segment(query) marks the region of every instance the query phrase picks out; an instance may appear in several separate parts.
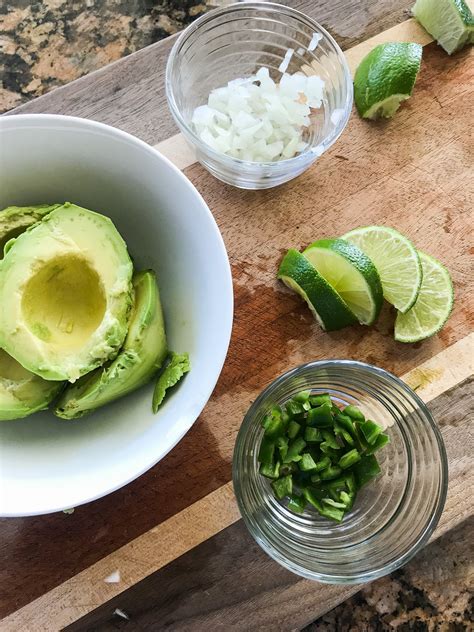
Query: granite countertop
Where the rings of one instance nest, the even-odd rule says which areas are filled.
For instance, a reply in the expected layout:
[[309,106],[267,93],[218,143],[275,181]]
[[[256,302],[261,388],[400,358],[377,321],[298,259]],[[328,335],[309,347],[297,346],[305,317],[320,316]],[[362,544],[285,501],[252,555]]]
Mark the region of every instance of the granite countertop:
[[[5,111],[101,67],[179,30],[211,6],[222,2],[218,0],[162,0],[158,2],[146,0],[44,0],[38,3],[26,0],[11,0],[0,7],[0,111]],[[306,628],[305,632],[427,631],[454,632],[474,629],[474,555],[472,537],[474,523],[471,519],[426,548],[404,568],[369,585],[352,598]]]
[[0,113],[8,110],[93,71],[174,33],[181,29],[215,3],[210,0],[162,0],[155,2],[148,0],[45,0],[41,2],[26,0],[8,0],[0,6]]

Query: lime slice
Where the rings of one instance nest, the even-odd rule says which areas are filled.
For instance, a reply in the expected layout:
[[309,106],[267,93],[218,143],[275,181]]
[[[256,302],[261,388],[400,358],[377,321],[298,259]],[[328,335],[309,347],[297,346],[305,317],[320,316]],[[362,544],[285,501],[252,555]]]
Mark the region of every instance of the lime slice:
[[417,0],[412,10],[413,14],[422,25],[445,50],[450,54],[460,49],[467,43],[474,43],[474,20],[472,11],[464,0]]
[[398,313],[395,324],[395,339],[400,342],[413,343],[427,338],[438,332],[445,324],[451,312],[454,301],[454,291],[449,272],[440,262],[423,252],[419,252],[420,259],[423,271],[423,280],[418,297],[413,307],[405,314]]
[[401,102],[409,98],[412,92],[420,66],[422,54],[422,46],[414,43],[399,43],[386,43],[375,47],[362,61],[356,71],[354,79],[354,99],[358,112],[363,118],[376,119],[381,117],[390,118],[397,110]]
[[356,318],[339,295],[300,252],[290,249],[283,259],[279,267],[278,276],[288,287],[296,292],[305,300],[322,329],[328,331],[337,330],[357,322]]
[[384,298],[401,312],[405,313],[413,306],[416,300],[421,286],[422,272],[420,261],[416,250],[409,240],[392,228],[381,226],[370,226],[356,229],[344,234],[342,238],[357,246],[371,259],[377,270],[381,280]]
[[380,278],[376,268],[368,256],[356,246],[342,239],[325,239],[314,242],[302,253],[340,296],[355,315],[361,324],[370,325],[378,318],[383,302],[383,293]]

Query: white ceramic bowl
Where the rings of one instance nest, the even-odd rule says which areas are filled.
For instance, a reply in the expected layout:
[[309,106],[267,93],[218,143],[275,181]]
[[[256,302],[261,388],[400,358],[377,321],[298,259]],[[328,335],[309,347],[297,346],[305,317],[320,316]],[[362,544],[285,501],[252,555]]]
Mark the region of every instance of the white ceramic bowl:
[[179,352],[189,351],[192,370],[155,416],[151,411],[152,384],[77,421],[58,420],[51,412],[39,413],[22,420],[0,422],[0,516],[21,516],[42,514],[76,506],[106,495],[136,478],[164,457],[191,427],[209,398],[222,368],[230,338],[233,308],[232,283],[226,250],[214,219],[202,198],[185,176],[154,149],[130,135],[108,126],[83,119],[51,115],[20,115],[0,118],[0,207],[62,201],[70,201],[110,216],[123,236],[138,268],[152,268],[157,272],[166,320],[169,348]]

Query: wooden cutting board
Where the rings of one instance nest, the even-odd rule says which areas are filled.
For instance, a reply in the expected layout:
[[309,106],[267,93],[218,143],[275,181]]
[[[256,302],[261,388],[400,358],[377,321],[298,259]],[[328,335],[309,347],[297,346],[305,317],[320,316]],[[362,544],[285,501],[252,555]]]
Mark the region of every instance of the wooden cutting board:
[[[438,534],[458,524],[473,512],[472,436],[467,423],[449,415],[445,395],[461,418],[474,401],[469,379],[472,374],[473,340],[472,262],[473,246],[474,66],[472,48],[449,58],[411,19],[346,52],[352,67],[379,41],[418,41],[425,44],[422,67],[413,96],[390,122],[365,123],[354,113],[343,136],[306,174],[277,189],[246,193],[218,182],[196,162],[178,134],[157,146],[182,169],[206,199],[223,234],[232,267],[235,296],[234,330],[227,360],[213,395],[195,426],[163,461],[130,485],[99,501],[76,509],[75,514],[2,521],[2,603],[4,615],[16,610],[0,624],[1,630],[52,630],[62,628],[104,604],[109,615],[121,593],[153,573],[153,599],[158,602],[175,563],[174,581],[186,584],[180,559],[210,542],[222,542],[229,536],[252,547],[245,538],[230,484],[232,451],[242,417],[259,392],[280,373],[305,361],[327,358],[352,358],[377,365],[405,378],[444,417],[440,421],[450,460],[450,492]],[[420,248],[443,261],[453,276],[457,298],[452,316],[439,335],[425,342],[406,346],[393,341],[393,313],[387,305],[374,328],[355,326],[330,334],[322,332],[301,300],[275,280],[279,261],[289,247],[302,248],[315,239],[340,235],[352,228],[369,224],[389,224],[404,233]],[[320,586],[291,576],[290,586],[297,586],[313,605],[311,616],[318,615],[354,590]],[[267,558],[256,571],[263,586],[281,571]],[[204,629],[210,619],[195,619],[180,629]],[[75,624],[78,631],[103,620],[100,608],[96,618]],[[238,573],[240,554],[236,548],[231,567]],[[119,582],[103,581],[118,569]],[[214,570],[213,580],[217,585],[223,578]],[[246,580],[259,595],[258,582]],[[285,604],[287,614],[294,614],[291,605]],[[227,537],[223,529],[237,529]],[[160,576],[167,564],[168,575]],[[238,608],[233,615],[238,622]]]

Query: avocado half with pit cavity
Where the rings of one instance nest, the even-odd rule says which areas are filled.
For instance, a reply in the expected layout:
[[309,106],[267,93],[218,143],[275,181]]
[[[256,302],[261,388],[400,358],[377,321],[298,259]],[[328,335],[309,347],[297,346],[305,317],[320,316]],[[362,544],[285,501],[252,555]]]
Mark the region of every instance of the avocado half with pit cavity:
[[161,302],[154,272],[149,270],[135,274],[133,281],[135,300],[127,336],[119,355],[109,365],[99,369],[68,386],[56,404],[55,415],[65,419],[76,418],[125,395],[135,390],[151,380],[162,366],[167,354],[167,346]]
[[116,356],[126,336],[132,299],[131,279],[133,268],[125,243],[109,218],[67,202],[49,213],[44,219],[16,238],[0,263],[0,346],[28,370],[48,380],[75,380]]
[[27,370],[4,351],[0,349],[0,421],[18,419],[47,408],[49,404],[59,393],[64,383],[47,381]]
[[49,213],[60,206],[60,204],[48,205],[44,205],[28,206],[24,207],[12,206],[6,208],[0,212],[0,259],[3,259],[4,248],[8,241],[17,237],[28,228],[44,218]]

